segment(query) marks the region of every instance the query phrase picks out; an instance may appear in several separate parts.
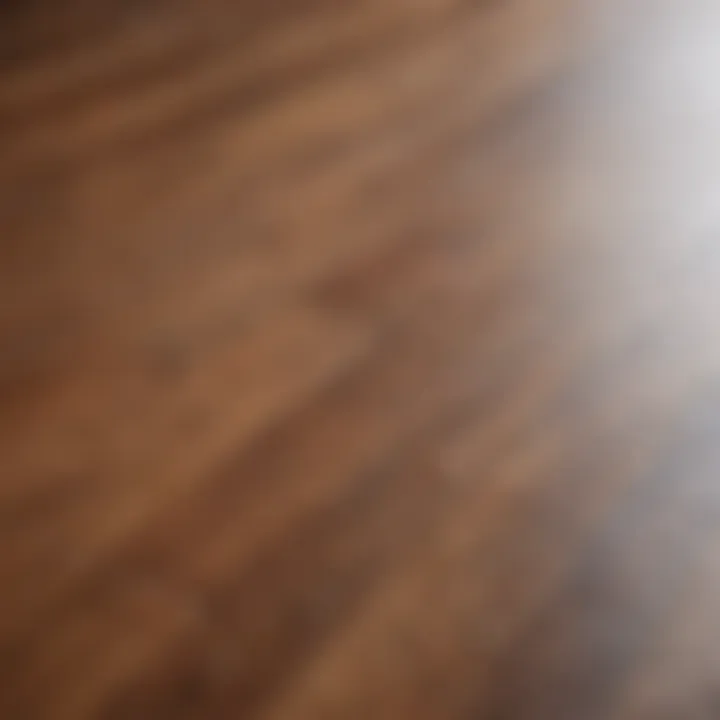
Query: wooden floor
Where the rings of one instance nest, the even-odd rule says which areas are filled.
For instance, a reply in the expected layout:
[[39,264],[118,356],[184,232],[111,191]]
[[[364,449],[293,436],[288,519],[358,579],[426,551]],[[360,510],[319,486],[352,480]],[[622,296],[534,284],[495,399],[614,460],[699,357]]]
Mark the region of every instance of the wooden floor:
[[13,720],[716,720],[720,713],[720,0],[63,0],[7,0],[0,8],[0,718]]

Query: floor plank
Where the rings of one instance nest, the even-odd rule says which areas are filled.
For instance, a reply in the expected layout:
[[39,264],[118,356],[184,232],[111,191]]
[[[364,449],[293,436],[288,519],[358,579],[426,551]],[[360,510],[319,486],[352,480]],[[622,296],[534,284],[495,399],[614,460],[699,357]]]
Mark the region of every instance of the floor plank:
[[31,720],[150,719],[375,720],[701,720],[718,714],[719,404],[720,228],[720,93],[712,83],[720,62],[715,36],[720,6],[715,0],[483,0],[374,0],[346,5],[320,0],[153,0],[137,3],[34,0],[0,8],[0,715]]

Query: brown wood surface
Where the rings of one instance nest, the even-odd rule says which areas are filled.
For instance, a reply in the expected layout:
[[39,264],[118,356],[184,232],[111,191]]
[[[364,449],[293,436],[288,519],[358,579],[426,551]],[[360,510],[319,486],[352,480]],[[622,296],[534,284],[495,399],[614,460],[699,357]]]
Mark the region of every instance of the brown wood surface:
[[708,0],[229,0],[9,0],[0,4],[0,718],[12,720],[714,720],[720,715],[720,2]]

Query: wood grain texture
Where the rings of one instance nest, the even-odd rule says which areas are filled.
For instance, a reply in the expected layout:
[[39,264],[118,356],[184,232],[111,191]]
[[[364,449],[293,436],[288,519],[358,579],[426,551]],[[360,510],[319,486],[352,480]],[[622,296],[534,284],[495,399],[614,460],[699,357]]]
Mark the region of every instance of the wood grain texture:
[[0,4],[0,717],[16,720],[367,720],[705,720],[720,714],[720,248],[720,52],[716,37],[720,6],[715,0],[362,0],[145,0],[36,0]]

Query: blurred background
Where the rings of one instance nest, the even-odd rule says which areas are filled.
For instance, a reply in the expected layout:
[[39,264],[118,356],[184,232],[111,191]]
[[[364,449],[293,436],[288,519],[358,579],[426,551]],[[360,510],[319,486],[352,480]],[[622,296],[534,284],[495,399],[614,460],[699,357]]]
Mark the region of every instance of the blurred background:
[[720,294],[720,3],[716,0],[83,0],[16,0],[0,4],[0,716],[12,720],[705,720],[720,717]]

